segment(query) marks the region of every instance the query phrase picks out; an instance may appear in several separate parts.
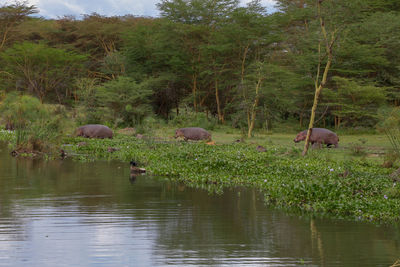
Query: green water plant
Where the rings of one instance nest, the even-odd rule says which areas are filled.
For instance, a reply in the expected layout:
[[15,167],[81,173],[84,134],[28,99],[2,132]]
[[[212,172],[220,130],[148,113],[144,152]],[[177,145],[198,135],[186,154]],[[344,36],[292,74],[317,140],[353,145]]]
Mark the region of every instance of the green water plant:
[[[399,184],[388,176],[393,170],[365,160],[340,160],[328,155],[333,150],[313,151],[309,157],[301,157],[299,148],[295,151],[281,146],[266,145],[266,152],[257,151],[256,144],[246,143],[235,143],[219,145],[210,145],[200,142],[193,142],[173,141],[169,139],[139,139],[129,136],[117,134],[113,139],[86,139],[79,137],[68,137],[63,139],[63,148],[69,157],[75,160],[84,161],[104,160],[108,161],[115,160],[126,162],[127,169],[131,160],[137,162],[140,167],[144,167],[149,175],[161,176],[174,181],[186,184],[191,187],[207,190],[211,193],[221,193],[226,189],[241,186],[256,188],[261,191],[267,204],[294,212],[299,213],[381,223],[394,223],[400,221],[400,197]],[[0,139],[3,140],[10,137],[8,131],[1,131]],[[86,145],[79,145],[84,141]]]
[[[216,193],[221,193],[226,188],[240,186],[257,187],[264,195],[266,203],[297,212],[304,212],[357,220],[365,220],[377,222],[394,222],[400,220],[398,212],[400,209],[399,186],[388,177],[391,170],[383,168],[373,163],[362,161],[343,161],[329,158],[325,154],[330,152],[324,152],[319,155],[316,151],[312,157],[301,158],[299,153],[293,155],[291,151],[281,147],[268,146],[265,152],[257,152],[255,144],[239,143],[211,146],[204,143],[178,142],[163,140],[140,140],[131,137],[119,136],[110,140],[85,140],[87,146],[77,146],[83,138],[69,138],[64,141],[69,145],[65,148],[78,159],[84,161],[99,160],[120,160],[128,163],[132,158],[153,175],[170,177],[168,178],[196,188],[200,188]],[[116,152],[108,152],[109,147],[117,148]]]

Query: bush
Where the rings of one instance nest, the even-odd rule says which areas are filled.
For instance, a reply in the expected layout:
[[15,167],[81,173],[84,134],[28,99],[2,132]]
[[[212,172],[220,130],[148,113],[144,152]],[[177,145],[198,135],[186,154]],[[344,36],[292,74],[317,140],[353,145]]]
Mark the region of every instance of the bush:
[[378,126],[378,130],[385,133],[390,142],[394,152],[395,153],[399,156],[400,156],[400,108],[396,107],[389,112],[387,110],[383,110],[380,115],[382,119],[382,121]]
[[80,102],[77,108],[77,120],[79,124],[104,124],[111,127],[129,127],[143,123],[144,118],[153,113],[149,102],[149,98],[152,92],[144,83],[140,84],[130,78],[120,76],[119,78],[105,83],[100,86],[96,85],[97,81],[88,79],[82,79],[77,81],[77,85],[80,89],[79,98]]
[[[196,112],[187,109],[183,112],[182,112],[178,115],[176,115],[173,119],[169,121],[169,125],[170,124],[177,127],[200,127],[209,130],[214,130],[217,124],[217,120],[214,118],[207,118],[206,114],[204,113]],[[181,109],[181,111],[183,110],[185,109]]]
[[26,95],[19,95],[16,93],[9,93],[4,99],[0,107],[0,112],[2,112],[2,116],[7,118],[14,125],[16,136],[15,143],[14,145],[16,150],[22,149],[32,151],[38,151],[40,152],[53,150],[59,144],[60,138],[63,134],[64,124],[67,119],[65,107],[61,105],[50,105],[42,104],[37,98]]
[[105,107],[109,110],[112,117],[112,121],[117,125],[114,126],[134,126],[143,122],[144,118],[153,113],[149,101],[149,97],[153,92],[143,84],[139,84],[130,78],[120,76],[118,79],[108,82],[97,88],[96,96],[100,107]]
[[354,142],[349,144],[349,148],[353,155],[356,156],[366,156],[367,154],[367,152],[365,150],[365,146],[366,140],[362,138],[361,138],[357,140],[359,141],[358,142]]
[[144,134],[152,136],[154,136],[154,133],[156,129],[162,127],[164,123],[164,121],[155,117],[151,116],[149,116],[144,119],[142,123],[137,125],[136,128],[136,132],[140,134]]

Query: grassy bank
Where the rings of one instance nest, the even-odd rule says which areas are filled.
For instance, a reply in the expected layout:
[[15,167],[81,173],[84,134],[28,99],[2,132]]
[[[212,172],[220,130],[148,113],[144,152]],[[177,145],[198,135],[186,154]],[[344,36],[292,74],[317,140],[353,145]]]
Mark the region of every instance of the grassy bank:
[[[132,136],[117,135],[114,139],[101,140],[78,138],[65,138],[63,148],[69,156],[82,161],[99,160],[119,160],[127,163],[127,169],[130,160],[134,159],[151,174],[165,176],[193,187],[206,189],[212,192],[222,192],[224,188],[236,186],[253,186],[264,192],[266,203],[298,212],[306,212],[348,219],[390,223],[400,221],[400,186],[388,177],[393,169],[382,168],[382,157],[376,156],[388,146],[383,136],[341,136],[341,148],[312,150],[306,158],[300,157],[302,144],[293,145],[293,134],[260,135],[241,143],[232,142],[237,138],[236,133],[219,132],[213,135],[217,145],[206,145],[205,143],[181,142],[171,139],[169,131],[163,130],[159,138],[139,139]],[[361,142],[367,154],[355,155],[349,147],[352,142]],[[10,133],[2,132],[2,140],[12,137]],[[266,152],[260,152],[255,149],[259,145],[266,147]],[[110,153],[110,148],[117,150]]]

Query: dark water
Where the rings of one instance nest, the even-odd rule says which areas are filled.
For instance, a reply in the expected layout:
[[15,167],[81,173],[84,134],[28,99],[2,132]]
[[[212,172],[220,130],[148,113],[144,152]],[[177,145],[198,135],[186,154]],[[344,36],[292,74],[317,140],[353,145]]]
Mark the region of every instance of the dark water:
[[265,207],[261,196],[254,190],[228,190],[222,195],[209,195],[206,191],[192,189],[155,177],[139,176],[133,184],[129,179],[129,169],[127,164],[117,163],[78,163],[70,161],[59,161],[45,162],[11,158],[4,149],[0,153],[0,266],[164,266],[168,265],[195,266],[203,265],[222,266],[236,265],[269,266],[389,266],[400,258],[400,227],[377,227],[371,224],[294,217]]

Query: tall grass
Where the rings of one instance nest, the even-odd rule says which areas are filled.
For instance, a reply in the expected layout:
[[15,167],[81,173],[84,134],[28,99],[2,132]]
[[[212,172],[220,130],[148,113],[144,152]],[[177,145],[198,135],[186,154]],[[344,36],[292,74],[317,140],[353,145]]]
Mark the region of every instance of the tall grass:
[[0,106],[0,111],[4,119],[4,117],[14,125],[15,133],[15,139],[14,150],[20,150],[42,152],[47,152],[53,150],[61,140],[61,137],[64,129],[69,127],[65,127],[67,119],[65,106],[59,105],[50,105],[42,104],[37,98],[26,95],[19,95],[14,93],[12,94],[8,94],[3,100]]
[[380,124],[378,129],[382,132],[384,132],[388,139],[391,145],[394,154],[396,154],[397,158],[400,158],[400,109],[398,108],[393,108],[389,113],[384,115],[385,116],[381,123]]

